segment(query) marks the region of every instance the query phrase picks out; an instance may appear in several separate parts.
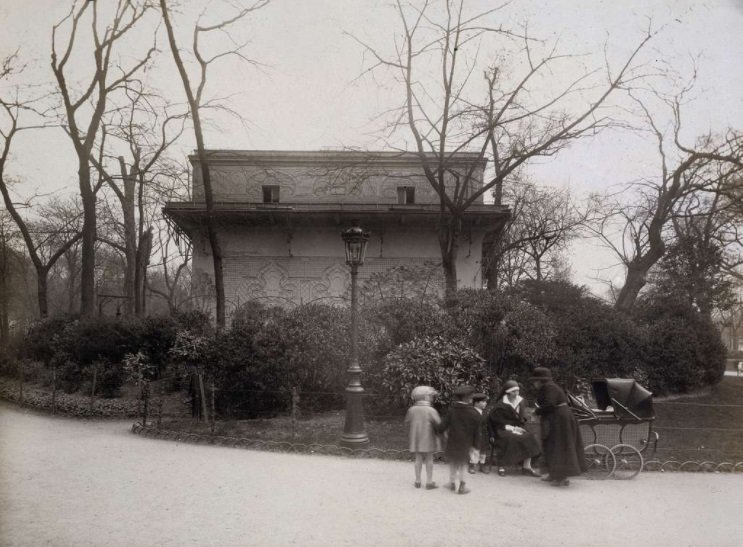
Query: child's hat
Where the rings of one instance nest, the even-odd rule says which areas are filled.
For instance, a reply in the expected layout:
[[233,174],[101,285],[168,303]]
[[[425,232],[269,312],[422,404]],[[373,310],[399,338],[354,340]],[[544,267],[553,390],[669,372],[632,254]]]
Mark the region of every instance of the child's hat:
[[468,385],[460,385],[453,390],[453,394],[457,396],[464,397],[469,395],[473,393],[474,392],[474,388],[472,386]]
[[411,398],[414,400],[419,400],[424,398],[430,396],[436,395],[438,393],[433,387],[424,385],[422,386],[418,386],[413,389],[411,393]]

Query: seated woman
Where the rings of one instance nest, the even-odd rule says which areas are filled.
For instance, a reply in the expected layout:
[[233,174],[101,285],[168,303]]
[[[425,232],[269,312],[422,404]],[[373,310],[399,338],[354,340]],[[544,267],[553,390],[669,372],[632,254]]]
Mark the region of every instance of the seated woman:
[[498,461],[499,465],[498,473],[501,477],[505,475],[505,466],[521,464],[523,474],[539,477],[539,473],[532,468],[531,464],[532,458],[539,456],[540,450],[538,442],[534,435],[523,427],[527,420],[525,411],[526,403],[520,395],[520,389],[517,382],[510,380],[504,384],[503,391],[488,418],[488,429],[491,442],[499,453]]

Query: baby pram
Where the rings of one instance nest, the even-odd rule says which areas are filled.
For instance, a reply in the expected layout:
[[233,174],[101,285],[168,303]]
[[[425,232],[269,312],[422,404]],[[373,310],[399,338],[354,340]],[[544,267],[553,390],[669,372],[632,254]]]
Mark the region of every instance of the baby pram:
[[579,424],[585,446],[584,450],[587,464],[587,476],[595,478],[616,478],[629,479],[634,477],[643,469],[645,458],[654,456],[659,436],[651,427],[655,417],[653,408],[652,393],[632,379],[607,378],[592,381],[592,389],[595,400],[595,409],[583,399],[568,393],[568,401]]

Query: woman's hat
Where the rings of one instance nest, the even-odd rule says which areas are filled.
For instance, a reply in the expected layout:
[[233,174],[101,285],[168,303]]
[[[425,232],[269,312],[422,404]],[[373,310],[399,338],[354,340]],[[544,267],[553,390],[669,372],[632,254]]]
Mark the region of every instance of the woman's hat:
[[534,381],[535,380],[546,380],[544,381],[552,380],[552,375],[550,369],[543,367],[536,367],[534,370],[530,380]]
[[411,398],[417,401],[429,396],[433,396],[438,393],[433,387],[429,386],[417,386],[412,390],[411,394]]
[[513,380],[509,380],[504,383],[503,389],[504,393],[509,393],[520,389],[520,388],[519,384],[515,381]]

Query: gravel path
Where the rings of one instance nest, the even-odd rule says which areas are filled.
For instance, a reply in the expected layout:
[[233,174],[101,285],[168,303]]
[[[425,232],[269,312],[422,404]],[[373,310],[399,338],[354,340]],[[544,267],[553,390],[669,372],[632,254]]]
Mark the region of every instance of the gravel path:
[[[534,479],[518,476],[476,475],[471,479],[472,493],[461,497],[441,488],[430,492],[412,487],[412,463],[272,453],[184,444],[143,438],[130,434],[131,421],[79,421],[36,414],[7,404],[0,404],[0,546],[51,545],[55,546],[318,545],[420,546],[427,545],[619,546],[624,545],[679,546],[731,546],[743,543],[743,474],[646,473],[630,481],[574,481],[568,489],[556,489]],[[446,468],[440,465],[434,470],[439,483],[446,481]]]

